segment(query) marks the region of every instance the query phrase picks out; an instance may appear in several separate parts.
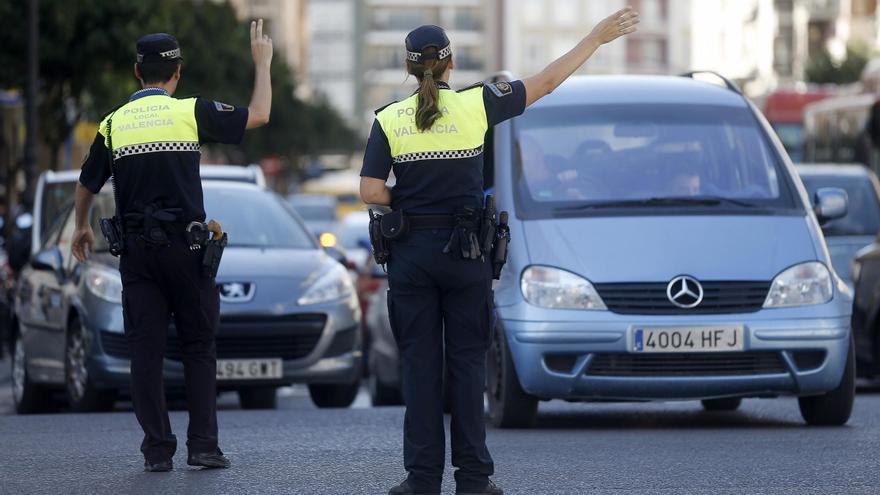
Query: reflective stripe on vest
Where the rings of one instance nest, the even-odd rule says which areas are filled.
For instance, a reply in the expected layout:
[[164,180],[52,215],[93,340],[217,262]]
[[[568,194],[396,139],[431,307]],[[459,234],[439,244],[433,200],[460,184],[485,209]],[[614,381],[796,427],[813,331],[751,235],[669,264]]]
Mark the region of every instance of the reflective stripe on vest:
[[413,95],[402,101],[390,105],[378,113],[377,118],[388,140],[394,163],[403,163],[421,160],[466,158],[479,155],[482,151],[488,125],[483,98],[482,86],[462,92],[441,89],[438,105],[442,115],[429,130],[420,133],[415,122],[415,115],[418,103],[418,95]]
[[112,141],[114,158],[146,153],[166,151],[200,151],[197,124],[195,114],[196,98],[177,99],[162,95],[151,95],[134,100],[122,106],[102,121],[98,131],[106,138],[107,122],[112,115]]

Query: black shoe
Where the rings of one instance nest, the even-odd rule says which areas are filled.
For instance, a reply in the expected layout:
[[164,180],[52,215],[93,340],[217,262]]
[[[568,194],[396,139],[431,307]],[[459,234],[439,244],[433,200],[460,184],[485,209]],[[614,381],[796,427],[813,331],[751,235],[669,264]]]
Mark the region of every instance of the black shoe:
[[484,488],[480,491],[456,491],[456,495],[503,495],[503,490],[499,487],[491,480],[489,480]]
[[187,465],[202,467],[210,469],[217,468],[229,468],[231,465],[231,461],[224,455],[220,451],[212,453],[203,453],[189,454],[187,461]]
[[155,463],[151,463],[145,460],[144,467],[144,471],[149,472],[168,472],[173,470],[173,462],[169,459],[170,460],[160,461]]
[[415,491],[409,483],[407,479],[402,482],[389,490],[388,495],[440,495],[440,491],[434,492],[429,492]]

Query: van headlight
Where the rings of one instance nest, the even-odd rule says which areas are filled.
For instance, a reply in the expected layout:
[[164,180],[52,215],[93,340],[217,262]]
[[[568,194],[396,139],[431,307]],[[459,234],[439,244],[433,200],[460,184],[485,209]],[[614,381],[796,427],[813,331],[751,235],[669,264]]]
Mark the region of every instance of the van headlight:
[[779,274],[773,281],[769,292],[763,306],[765,308],[774,308],[821,304],[825,303],[831,300],[833,294],[831,274],[824,264],[817,262],[807,262],[790,267]]
[[297,301],[299,305],[310,305],[323,303],[343,299],[352,295],[354,291],[352,282],[345,268],[340,263],[334,263],[332,267],[326,272],[318,277]]
[[101,299],[113,303],[122,304],[122,285],[121,278],[118,272],[106,269],[91,267],[86,270],[84,278],[86,286],[91,293]]
[[601,298],[591,283],[584,278],[570,272],[548,266],[532,266],[524,270],[521,279],[521,290],[526,301],[538,307],[554,309],[605,310],[607,309]]

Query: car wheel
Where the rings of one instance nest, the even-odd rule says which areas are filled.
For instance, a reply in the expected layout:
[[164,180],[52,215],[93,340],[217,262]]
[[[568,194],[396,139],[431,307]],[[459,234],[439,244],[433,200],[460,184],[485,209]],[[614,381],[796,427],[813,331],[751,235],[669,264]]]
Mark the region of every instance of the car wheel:
[[116,400],[117,391],[97,388],[89,371],[87,346],[85,332],[78,318],[73,318],[69,324],[65,354],[65,388],[67,401],[71,410],[75,412],[98,412],[111,410]]
[[501,428],[528,428],[534,426],[537,417],[538,399],[526,393],[521,386],[503,332],[499,326],[495,331],[493,342],[487,356],[487,390],[490,422],[493,426]]
[[380,380],[374,371],[368,376],[368,387],[373,407],[386,406],[397,406],[403,404],[402,398],[400,390],[392,385],[385,384]]
[[241,408],[246,410],[265,409],[277,409],[277,398],[276,387],[252,387],[238,390],[238,395]]
[[331,385],[321,384],[312,384],[308,386],[311,399],[314,404],[320,408],[347,408],[353,403],[358,393],[360,385],[358,381],[352,384],[335,384]]
[[808,425],[825,426],[838,426],[846,424],[850,417],[855,397],[855,374],[854,341],[851,337],[845,369],[841,382],[836,388],[822,395],[803,397],[799,398],[799,406],[802,417]]
[[20,335],[17,331],[13,340],[12,359],[12,373],[11,380],[15,410],[19,414],[29,414],[51,411],[54,401],[52,395],[47,389],[31,382],[27,370],[27,361],[24,344]]
[[703,408],[707,411],[734,411],[738,409],[742,402],[742,398],[721,398],[719,399],[709,399],[701,401]]

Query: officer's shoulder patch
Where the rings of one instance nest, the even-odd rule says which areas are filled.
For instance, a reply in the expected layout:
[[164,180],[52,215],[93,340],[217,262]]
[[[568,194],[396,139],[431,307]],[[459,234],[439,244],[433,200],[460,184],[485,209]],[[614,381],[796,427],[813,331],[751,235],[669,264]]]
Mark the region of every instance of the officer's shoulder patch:
[[377,115],[382,111],[392,105],[396,103],[398,103],[398,101],[393,101],[381,107],[374,110],[374,114]]
[[457,92],[463,92],[478,88],[482,88],[485,84],[481,81],[466,87],[458,90]]
[[500,97],[506,96],[512,94],[513,90],[512,86],[509,82],[503,81],[488,84],[487,86],[490,90],[495,96]]
[[219,112],[230,112],[235,110],[235,107],[231,105],[224,103],[216,101],[212,102],[214,103],[215,109]]

